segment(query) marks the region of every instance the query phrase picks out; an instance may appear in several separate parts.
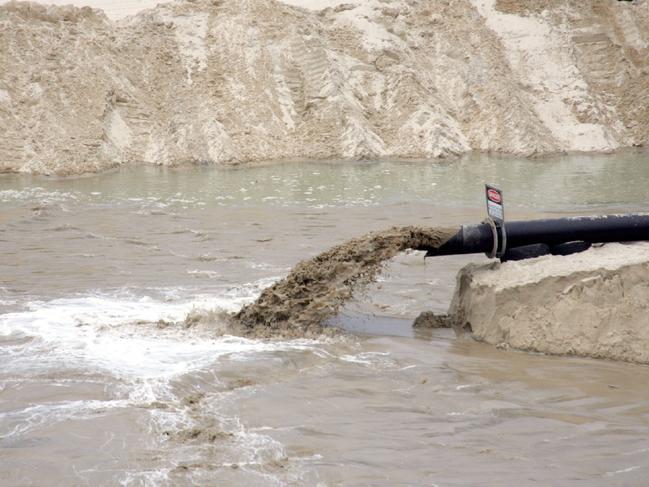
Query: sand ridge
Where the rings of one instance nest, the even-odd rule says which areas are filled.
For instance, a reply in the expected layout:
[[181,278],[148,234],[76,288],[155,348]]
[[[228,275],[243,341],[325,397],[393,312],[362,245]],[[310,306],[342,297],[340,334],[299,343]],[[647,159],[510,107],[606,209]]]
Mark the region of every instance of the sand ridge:
[[475,0],[443,1],[368,0],[363,2],[296,1],[289,5],[271,0],[198,0],[167,3],[114,22],[98,10],[9,1],[0,8],[0,171],[66,175],[100,171],[124,164],[234,164],[266,160],[305,159],[429,158],[450,157],[477,150],[530,156],[567,151],[606,151],[647,143],[649,118],[649,4],[646,0],[630,2],[543,2],[543,9],[527,9],[524,2]]

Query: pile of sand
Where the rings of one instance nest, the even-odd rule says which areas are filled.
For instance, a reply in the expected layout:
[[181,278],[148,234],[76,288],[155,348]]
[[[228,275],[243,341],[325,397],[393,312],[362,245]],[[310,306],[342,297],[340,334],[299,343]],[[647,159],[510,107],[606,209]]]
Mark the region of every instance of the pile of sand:
[[287,277],[264,290],[256,302],[244,308],[230,320],[241,332],[258,337],[277,336],[303,336],[310,333],[320,333],[322,324],[337,313],[344,302],[351,298],[355,289],[374,280],[382,268],[384,263],[401,251],[426,247],[439,247],[458,229],[411,227],[395,228],[384,231],[376,232],[348,241],[296,265]]
[[570,354],[643,363],[649,362],[649,243],[609,244],[569,256],[547,256],[523,261],[468,266],[458,274],[456,291],[449,312],[450,320],[459,332],[469,332],[474,338],[500,347],[556,354]]
[[528,8],[530,2],[483,0],[434,1],[422,0],[287,0],[291,5],[272,0],[192,0],[165,4],[115,22],[97,10],[11,2],[0,6],[0,170],[55,174],[76,174],[128,163],[175,164],[226,164],[275,159],[372,158],[391,156],[423,158],[452,156],[474,150],[530,155],[566,151],[604,151],[646,143],[649,136],[649,1],[581,3],[545,0],[540,8]]

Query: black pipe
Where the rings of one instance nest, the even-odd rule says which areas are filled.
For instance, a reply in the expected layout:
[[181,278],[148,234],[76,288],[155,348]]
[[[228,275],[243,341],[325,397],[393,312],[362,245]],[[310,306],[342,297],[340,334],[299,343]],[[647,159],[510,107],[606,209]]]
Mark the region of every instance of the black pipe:
[[[649,240],[649,215],[641,214],[627,214],[623,215],[609,215],[505,222],[507,248],[511,248],[534,244],[545,244],[549,246],[575,241],[582,241],[591,243],[618,242]],[[494,239],[492,227],[488,222],[476,225],[466,225],[461,227],[460,231],[439,248],[423,247],[417,250],[426,250],[428,256],[481,253],[491,253],[494,247]]]

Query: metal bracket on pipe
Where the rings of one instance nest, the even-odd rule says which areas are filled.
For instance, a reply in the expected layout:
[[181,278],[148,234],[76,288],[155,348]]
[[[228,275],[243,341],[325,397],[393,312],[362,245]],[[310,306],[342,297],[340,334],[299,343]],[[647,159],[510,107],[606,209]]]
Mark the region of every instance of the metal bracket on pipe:
[[504,222],[500,225],[496,224],[496,228],[500,231],[499,246],[498,250],[496,253],[496,257],[500,259],[505,255],[507,248],[507,239],[506,228]]
[[492,218],[488,218],[482,223],[488,224],[492,231],[493,243],[492,251],[484,253],[489,258],[501,258],[505,254],[507,247],[507,239],[505,225],[497,223]]
[[498,232],[495,223],[491,218],[487,218],[482,222],[489,225],[492,232],[493,244],[492,250],[490,252],[486,252],[485,255],[489,258],[495,258],[498,252]]

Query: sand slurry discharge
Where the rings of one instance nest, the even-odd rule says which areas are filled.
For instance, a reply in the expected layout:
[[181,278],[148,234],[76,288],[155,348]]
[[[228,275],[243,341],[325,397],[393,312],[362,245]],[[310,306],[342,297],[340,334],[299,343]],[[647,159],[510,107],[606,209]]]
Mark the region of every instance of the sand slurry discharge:
[[[649,260],[649,243],[621,244],[613,243],[571,256],[548,256],[519,262],[470,264],[458,273],[456,291],[447,316],[424,312],[415,320],[414,327],[453,326],[460,335],[468,332],[473,338],[499,347],[554,354],[576,355],[644,363],[649,363],[646,323],[647,292],[644,278]],[[226,317],[228,332],[259,338],[318,336],[333,329],[324,326],[353,295],[354,291],[375,280],[386,262],[403,250],[440,246],[455,233],[455,229],[408,226],[392,228],[349,240],[296,265],[286,277],[265,289],[255,302]]]
[[230,319],[245,334],[259,337],[303,335],[323,332],[322,324],[337,313],[343,303],[351,298],[355,289],[369,283],[375,279],[383,267],[384,263],[401,251],[429,246],[436,247],[442,244],[458,230],[454,229],[407,226],[391,228],[385,231],[378,231],[347,241],[295,266],[288,276],[263,291],[257,301],[245,307]]

